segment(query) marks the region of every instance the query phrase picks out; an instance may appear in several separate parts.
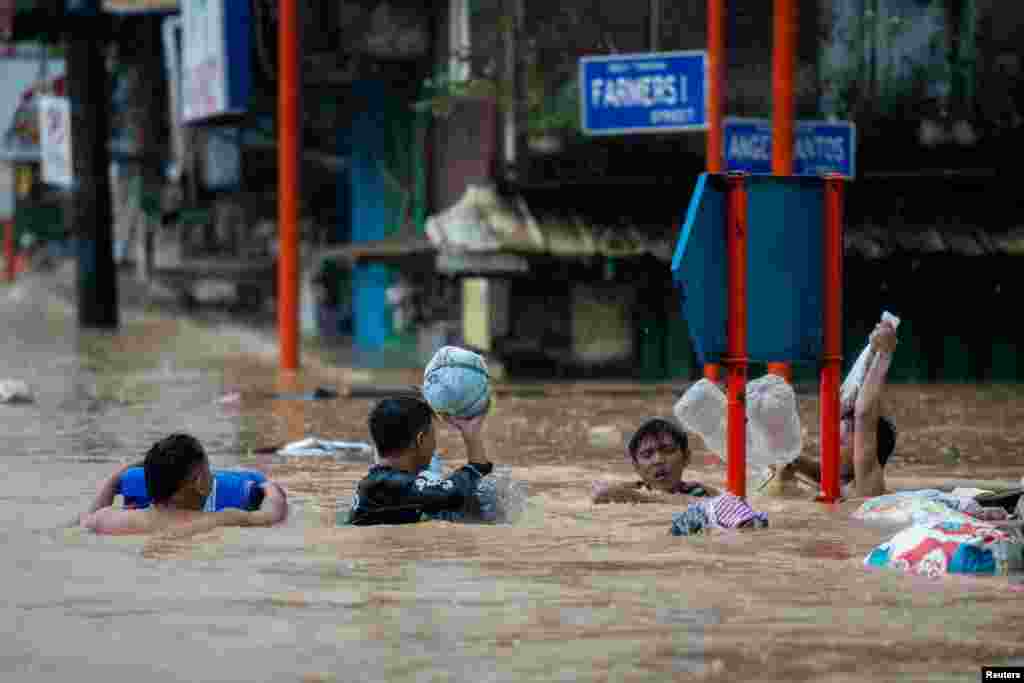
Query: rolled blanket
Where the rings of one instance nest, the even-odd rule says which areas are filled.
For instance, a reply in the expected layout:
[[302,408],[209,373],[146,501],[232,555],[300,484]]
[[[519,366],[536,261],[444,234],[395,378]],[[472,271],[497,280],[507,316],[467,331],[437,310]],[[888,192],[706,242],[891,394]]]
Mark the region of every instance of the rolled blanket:
[[944,522],[1004,521],[1009,516],[1003,508],[985,507],[972,498],[957,496],[935,489],[918,490],[897,492],[876,497],[864,502],[858,510],[853,513],[854,518],[870,521],[897,524],[930,524]]
[[677,536],[698,534],[710,529],[764,528],[768,526],[768,518],[766,514],[753,510],[745,500],[734,495],[726,493],[707,500],[690,504],[684,512],[673,514],[670,534]]
[[901,531],[888,541],[874,548],[864,560],[864,566],[895,569],[918,576],[937,577],[947,574],[1004,575],[1020,570],[1024,564],[1024,545],[1019,537],[1009,532],[981,522],[948,521],[934,524],[916,524]]

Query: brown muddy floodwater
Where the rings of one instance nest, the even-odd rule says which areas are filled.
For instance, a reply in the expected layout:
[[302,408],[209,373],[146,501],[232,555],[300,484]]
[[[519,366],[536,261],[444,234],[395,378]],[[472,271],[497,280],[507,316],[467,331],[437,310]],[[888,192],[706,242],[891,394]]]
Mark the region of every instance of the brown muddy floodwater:
[[[308,436],[365,441],[369,399],[278,401],[259,396],[273,390],[338,385],[352,375],[338,371],[279,378],[264,342],[239,330],[202,328],[153,316],[126,318],[118,334],[78,333],[72,312],[31,279],[0,289],[0,324],[6,328],[0,376],[26,379],[36,392],[34,405],[0,405],[0,514],[5,544],[0,566],[0,681],[25,681],[586,681],[747,680],[768,681],[977,680],[982,664],[1024,663],[1024,594],[1011,578],[922,580],[862,568],[862,558],[888,532],[851,521],[852,502],[829,508],[807,500],[750,498],[772,520],[769,530],[688,538],[669,537],[670,516],[680,505],[592,506],[587,497],[594,477],[626,479],[630,473],[619,446],[591,445],[590,427],[616,426],[625,434],[645,416],[671,411],[672,387],[631,388],[588,385],[505,387],[488,429],[491,456],[530,484],[528,512],[514,527],[431,523],[405,527],[336,528],[335,516],[368,466],[364,463],[249,455],[252,449]],[[100,481],[119,463],[138,459],[154,440],[174,430],[189,430],[203,441],[216,467],[257,467],[286,486],[293,509],[289,520],[279,528],[229,530],[186,541],[98,537],[61,525],[87,506]],[[888,393],[900,438],[889,481],[904,488],[939,478],[1019,479],[1024,472],[1024,391],[1014,386],[897,386]],[[693,476],[720,485],[725,473],[698,444]],[[451,465],[464,457],[453,435],[442,430],[438,444]],[[804,424],[816,433],[816,403],[810,395],[802,401]],[[217,401],[235,390],[244,397],[236,406]]]

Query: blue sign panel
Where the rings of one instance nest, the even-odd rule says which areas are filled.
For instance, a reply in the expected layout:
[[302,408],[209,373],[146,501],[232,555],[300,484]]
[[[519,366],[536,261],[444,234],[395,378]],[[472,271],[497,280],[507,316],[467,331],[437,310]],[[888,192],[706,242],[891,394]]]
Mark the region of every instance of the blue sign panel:
[[[747,352],[750,360],[758,362],[816,362],[821,356],[823,340],[823,258],[824,180],[820,178],[757,175],[747,179]],[[724,362],[728,354],[727,212],[726,179],[724,174],[701,174],[682,223],[672,264],[673,279],[680,292],[682,309],[700,363]]]
[[[833,173],[852,179],[855,174],[856,130],[854,124],[848,122],[796,121],[795,126],[793,168],[794,175],[816,176]],[[723,123],[726,168],[730,171],[743,171],[754,174],[770,174],[772,153],[772,122],[766,119],[733,118],[729,117]]]
[[703,130],[707,127],[706,104],[707,64],[706,53],[702,51],[690,51],[585,57],[580,60],[580,77],[581,129],[587,135],[609,135],[629,133],[654,133]]

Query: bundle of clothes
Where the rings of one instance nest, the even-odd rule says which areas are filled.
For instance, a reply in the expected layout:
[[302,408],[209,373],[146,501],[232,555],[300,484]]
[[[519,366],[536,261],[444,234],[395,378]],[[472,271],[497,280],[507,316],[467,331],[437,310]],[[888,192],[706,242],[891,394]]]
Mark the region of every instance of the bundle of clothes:
[[[1005,575],[1024,570],[1024,537],[1020,521],[1024,500],[1018,491],[1016,500],[1003,497],[1002,501],[993,493],[958,490],[947,492],[930,489],[887,494],[868,500],[854,514],[855,518],[876,522],[909,525],[890,539],[874,548],[864,560],[865,566],[894,569],[918,576],[936,577],[948,574]],[[985,506],[985,501],[999,504]]]
[[685,536],[705,533],[713,529],[753,529],[768,527],[768,518],[766,514],[752,509],[745,500],[732,494],[726,493],[718,496],[690,504],[684,511],[673,515],[670,533],[675,536]]

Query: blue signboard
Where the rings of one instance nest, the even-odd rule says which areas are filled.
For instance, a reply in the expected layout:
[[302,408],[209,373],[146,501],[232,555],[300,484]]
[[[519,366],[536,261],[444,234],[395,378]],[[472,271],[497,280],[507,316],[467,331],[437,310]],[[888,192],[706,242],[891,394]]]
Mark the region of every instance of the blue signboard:
[[[756,362],[815,362],[821,358],[823,334],[823,209],[825,181],[821,178],[756,175],[747,180],[747,302],[748,358]],[[700,363],[723,362],[728,358],[728,264],[726,219],[727,185],[725,174],[701,174],[682,223],[672,263],[673,279],[681,294],[682,310]]]
[[689,51],[584,57],[579,61],[580,77],[581,129],[587,135],[609,135],[629,133],[655,133],[703,130],[707,127],[706,104],[707,64],[706,53],[702,51]]
[[[833,173],[852,179],[855,175],[856,129],[851,122],[797,121],[795,125],[794,138],[793,175],[816,176]],[[743,171],[753,174],[770,174],[772,154],[772,122],[766,119],[738,118],[728,117],[723,120],[724,150],[727,171]]]

